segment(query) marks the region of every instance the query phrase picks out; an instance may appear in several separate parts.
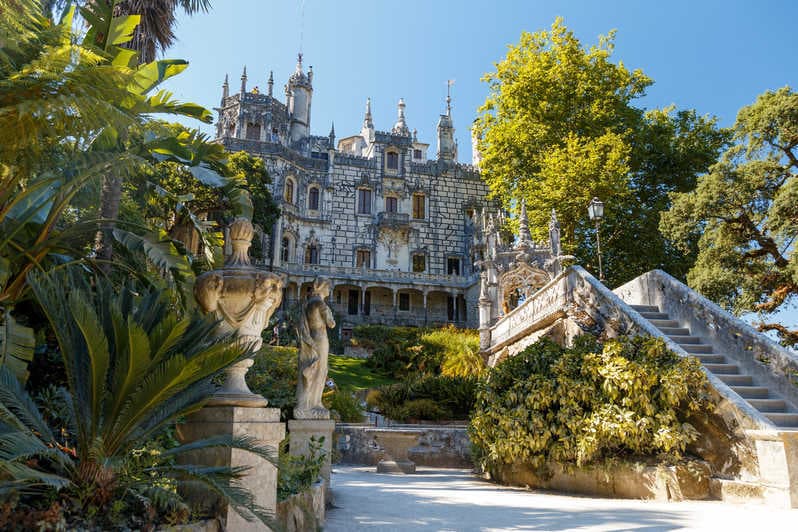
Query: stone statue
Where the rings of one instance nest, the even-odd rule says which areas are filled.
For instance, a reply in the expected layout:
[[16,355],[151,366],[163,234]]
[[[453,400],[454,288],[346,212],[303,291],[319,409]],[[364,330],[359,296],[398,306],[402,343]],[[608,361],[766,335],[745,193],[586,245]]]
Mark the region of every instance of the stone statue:
[[[278,275],[255,268],[249,263],[248,252],[254,233],[254,228],[248,219],[238,218],[231,225],[228,232],[231,253],[222,269],[204,273],[197,278],[194,288],[194,296],[200,307],[205,313],[212,313],[219,321],[218,330],[220,334],[236,333],[240,343],[252,352],[257,351],[262,345],[261,333],[282,300],[283,279]],[[245,382],[246,372],[253,363],[253,359],[246,359],[228,368],[224,385],[208,404],[243,406],[265,406],[269,403],[262,397],[251,392]]]
[[328,366],[329,343],[327,329],[336,327],[332,311],[325,302],[331,291],[331,284],[328,279],[319,277],[314,281],[313,292],[303,306],[297,331],[299,344],[298,365],[297,405],[294,410],[294,418],[299,419],[329,419],[329,411],[322,405],[321,398],[327,376]]

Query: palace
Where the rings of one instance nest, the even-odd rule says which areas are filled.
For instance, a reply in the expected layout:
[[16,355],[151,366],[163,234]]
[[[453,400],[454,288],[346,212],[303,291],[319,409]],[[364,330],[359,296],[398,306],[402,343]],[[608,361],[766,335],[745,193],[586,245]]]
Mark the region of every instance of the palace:
[[272,232],[263,266],[287,276],[285,301],[289,305],[307,294],[315,277],[322,274],[332,281],[331,303],[342,324],[344,337],[354,324],[370,322],[403,325],[439,325],[478,326],[479,272],[476,265],[482,258],[483,245],[480,230],[493,206],[486,198],[488,189],[474,166],[459,163],[449,96],[446,112],[437,119],[437,151],[429,158],[430,145],[419,140],[406,121],[404,100],[398,102],[396,122],[389,131],[376,131],[368,99],[360,133],[336,140],[334,126],[326,137],[311,135],[312,67],[304,72],[301,55],[285,87],[285,103],[274,97],[273,73],[268,78],[266,91],[248,90],[245,68],[238,94],[230,94],[228,79],[224,81],[216,135],[229,152],[243,150],[263,158],[273,181],[273,193],[282,213]]

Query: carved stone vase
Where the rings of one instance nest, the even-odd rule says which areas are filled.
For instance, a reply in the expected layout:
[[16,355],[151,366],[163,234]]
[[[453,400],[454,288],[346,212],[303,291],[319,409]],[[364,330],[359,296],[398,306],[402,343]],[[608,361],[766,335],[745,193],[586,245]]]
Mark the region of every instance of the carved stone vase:
[[[205,273],[198,277],[194,289],[194,296],[203,311],[214,315],[219,321],[218,334],[236,334],[240,343],[254,354],[262,345],[261,334],[273,313],[281,303],[284,279],[273,273],[260,270],[250,264],[248,252],[254,233],[253,225],[248,219],[238,218],[230,225],[229,234],[232,251],[223,268]],[[213,405],[260,407],[266,406],[268,402],[265,398],[252,392],[248,387],[245,380],[246,373],[254,362],[250,357],[227,368],[224,383],[208,404]]]

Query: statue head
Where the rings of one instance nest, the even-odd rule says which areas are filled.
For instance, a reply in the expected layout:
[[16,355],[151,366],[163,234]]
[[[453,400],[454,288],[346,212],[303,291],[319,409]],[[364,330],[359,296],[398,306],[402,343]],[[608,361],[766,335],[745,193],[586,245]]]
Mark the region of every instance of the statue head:
[[332,286],[331,282],[328,278],[322,277],[318,277],[314,280],[313,287],[313,294],[325,299],[330,296]]

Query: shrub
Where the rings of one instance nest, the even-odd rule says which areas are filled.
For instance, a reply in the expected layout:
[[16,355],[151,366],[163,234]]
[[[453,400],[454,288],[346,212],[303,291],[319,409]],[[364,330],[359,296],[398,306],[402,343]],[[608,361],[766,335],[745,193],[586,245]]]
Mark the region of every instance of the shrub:
[[425,420],[441,420],[451,417],[451,413],[447,410],[431,399],[416,399],[407,401],[400,406],[396,418],[402,421]]
[[278,469],[277,498],[280,501],[307,490],[318,480],[325,461],[325,453],[323,449],[324,436],[317,439],[313,436],[310,441],[307,454],[298,456],[290,455],[288,447],[289,438],[284,439],[279,448]]
[[336,413],[341,421],[347,423],[358,423],[362,422],[364,418],[361,406],[359,400],[351,392],[343,390],[335,389],[324,393],[322,398],[325,407]]
[[477,376],[485,369],[485,363],[479,353],[479,336],[477,330],[459,329],[451,325],[444,328],[433,330],[422,335],[420,340],[425,350],[430,358],[441,359],[440,371],[442,375],[451,376]]
[[267,398],[271,407],[281,408],[281,416],[283,420],[290,419],[296,402],[296,396],[298,372],[297,351],[295,347],[272,346],[264,345],[254,358],[254,363],[246,375],[247,384],[254,393],[260,394]]
[[[440,420],[445,419],[467,419],[476,399],[477,379],[473,377],[462,377],[430,376],[401,382],[396,384],[380,387],[378,392],[370,394],[367,398],[367,403],[378,408],[386,417],[398,421],[406,421],[410,419]],[[416,416],[407,409],[406,405],[412,401],[427,400],[436,405],[436,410],[427,409],[431,417]],[[423,409],[423,404],[413,407]]]
[[484,368],[484,363],[479,354],[479,337],[476,331],[456,328],[452,326],[438,329],[423,329],[404,327],[390,327],[379,325],[360,325],[353,330],[353,343],[372,351],[372,356],[366,361],[369,368],[397,379],[427,375],[445,374],[451,376],[479,375]]
[[593,337],[584,336],[577,339],[573,348],[563,348],[548,340],[540,340],[517,355],[502,362],[489,372],[477,395],[477,403],[469,429],[471,440],[478,449],[483,468],[498,464],[524,463],[544,473],[549,462],[582,465],[621,455],[658,455],[662,458],[679,458],[688,444],[698,437],[696,430],[686,421],[690,414],[709,408],[706,379],[695,358],[681,358],[667,349],[661,340],[645,337],[609,341],[602,347]]

